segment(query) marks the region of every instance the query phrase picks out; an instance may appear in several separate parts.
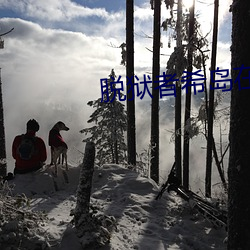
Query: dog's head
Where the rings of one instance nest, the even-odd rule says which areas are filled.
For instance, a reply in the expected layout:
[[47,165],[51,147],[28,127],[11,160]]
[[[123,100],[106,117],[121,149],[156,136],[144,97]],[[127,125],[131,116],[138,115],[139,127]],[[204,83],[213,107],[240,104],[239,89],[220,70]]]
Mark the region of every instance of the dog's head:
[[57,122],[54,126],[54,128],[58,129],[59,131],[64,130],[64,131],[68,131],[70,129],[61,121]]

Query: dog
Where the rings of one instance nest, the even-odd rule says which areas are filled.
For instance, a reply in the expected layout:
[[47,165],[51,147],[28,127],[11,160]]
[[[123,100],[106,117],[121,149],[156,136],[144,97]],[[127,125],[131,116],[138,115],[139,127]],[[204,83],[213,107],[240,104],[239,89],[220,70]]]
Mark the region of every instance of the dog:
[[[62,137],[60,133],[60,131],[67,131],[70,129],[61,121],[60,121],[56,123],[50,131],[49,134],[49,140],[48,138],[50,148],[51,150],[51,161],[50,165],[54,165],[55,169],[55,174],[57,177],[57,164],[59,164],[60,162],[60,156],[62,156],[62,164],[63,166],[65,160],[66,171],[68,171],[67,156],[67,151],[68,147],[66,143]],[[59,159],[59,163],[58,162]]]

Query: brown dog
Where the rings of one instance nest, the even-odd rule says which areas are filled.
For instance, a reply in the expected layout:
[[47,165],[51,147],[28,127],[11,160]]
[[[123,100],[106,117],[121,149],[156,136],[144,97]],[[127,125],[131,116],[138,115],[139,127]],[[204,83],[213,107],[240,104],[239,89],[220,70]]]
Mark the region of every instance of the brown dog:
[[67,151],[68,147],[66,143],[63,139],[60,133],[60,131],[67,131],[70,129],[62,122],[60,121],[56,123],[50,131],[49,134],[49,145],[51,149],[51,161],[50,165],[54,165],[55,167],[55,175],[57,175],[57,170],[58,158],[59,160],[61,155],[62,157],[62,163],[63,165],[65,159],[66,170],[68,170],[67,159]]

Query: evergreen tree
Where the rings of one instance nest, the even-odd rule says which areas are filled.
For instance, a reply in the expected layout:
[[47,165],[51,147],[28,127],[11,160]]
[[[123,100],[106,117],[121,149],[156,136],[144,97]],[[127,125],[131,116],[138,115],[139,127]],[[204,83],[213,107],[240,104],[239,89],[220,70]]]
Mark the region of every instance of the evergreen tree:
[[[182,168],[181,140],[182,132],[181,123],[182,119],[181,100],[181,78],[185,69],[187,72],[192,73],[194,67],[197,69],[202,69],[204,62],[207,58],[203,53],[202,48],[206,48],[208,44],[206,37],[203,37],[200,31],[200,25],[194,14],[194,4],[191,8],[190,13],[183,12],[182,0],[177,1],[177,8],[178,10],[176,15],[174,15],[174,9],[175,1],[171,0],[165,0],[166,7],[170,10],[170,17],[165,20],[162,24],[164,30],[168,31],[169,29],[174,31],[171,35],[170,31],[169,38],[168,47],[171,47],[171,39],[176,40],[176,46],[167,63],[166,72],[167,75],[172,75],[176,74],[176,78],[180,80],[176,84],[175,113],[175,151],[176,173],[181,182],[183,178],[183,184],[187,189],[189,185],[189,140],[192,136],[189,130],[193,117],[190,116],[191,110],[191,86],[186,86],[185,121],[183,147],[183,173]],[[192,75],[186,78],[188,79],[192,79]],[[205,67],[204,69],[204,75],[205,73]]]
[[[91,136],[83,140],[85,142],[94,142],[96,146],[96,156],[97,164],[101,165],[105,163],[115,163],[117,164],[125,162],[127,149],[126,145],[124,141],[124,133],[127,128],[127,115],[125,111],[124,104],[119,101],[119,98],[123,97],[121,93],[117,92],[114,84],[116,77],[113,68],[107,82],[106,90],[102,97],[94,101],[90,101],[86,104],[96,109],[91,115],[87,123],[94,123],[95,125],[89,128],[85,128],[80,131],[86,135],[91,133]],[[120,96],[118,99],[118,94]]]

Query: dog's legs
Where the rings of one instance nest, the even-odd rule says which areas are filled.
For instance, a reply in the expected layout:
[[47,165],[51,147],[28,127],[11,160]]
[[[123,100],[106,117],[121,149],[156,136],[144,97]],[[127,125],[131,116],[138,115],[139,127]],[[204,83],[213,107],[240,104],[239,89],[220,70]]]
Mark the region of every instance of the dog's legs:
[[65,165],[67,172],[68,170],[67,157],[67,152],[64,151],[64,153],[63,151],[61,155],[62,159],[62,167],[64,163],[65,161]]
[[54,163],[53,154],[54,156],[54,149],[51,145],[50,149],[51,157],[51,161],[50,165],[53,165]]
[[61,154],[59,154],[57,164],[61,164]]
[[61,153],[62,165],[63,165],[65,160],[65,156],[64,152]]
[[67,158],[67,153],[65,153],[64,156],[65,159],[66,171],[70,170],[68,169]]
[[57,178],[57,164],[55,164],[54,168],[55,166],[55,175]]
[[62,167],[64,163],[65,160],[66,170],[67,171],[68,171],[67,156],[67,149],[62,147],[58,147],[60,148],[54,148],[53,151],[53,162],[55,169],[55,176],[57,176],[58,170],[58,159],[61,155],[62,159]]
[[58,171],[57,166],[57,161],[60,154],[60,152],[58,152],[58,151],[54,149],[53,154],[53,161],[55,169],[55,176],[57,176],[57,171],[58,173],[57,169]]

